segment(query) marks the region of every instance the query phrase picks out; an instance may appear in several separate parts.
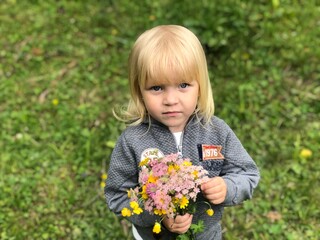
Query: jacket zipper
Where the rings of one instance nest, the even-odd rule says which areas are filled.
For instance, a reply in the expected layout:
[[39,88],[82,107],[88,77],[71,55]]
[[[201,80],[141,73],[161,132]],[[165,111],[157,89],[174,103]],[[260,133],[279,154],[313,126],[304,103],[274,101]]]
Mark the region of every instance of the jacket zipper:
[[180,137],[179,144],[178,143],[177,148],[178,158],[182,158],[183,157],[182,150],[182,145],[184,132],[183,130]]

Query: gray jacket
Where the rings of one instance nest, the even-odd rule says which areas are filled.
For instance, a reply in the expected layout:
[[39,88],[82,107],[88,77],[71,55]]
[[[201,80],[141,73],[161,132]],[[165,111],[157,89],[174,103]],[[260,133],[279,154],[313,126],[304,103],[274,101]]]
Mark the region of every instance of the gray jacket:
[[[260,178],[259,171],[255,163],[244,148],[234,133],[226,123],[217,117],[212,117],[210,124],[204,126],[194,115],[188,123],[183,133],[182,144],[182,157],[191,159],[194,165],[202,165],[209,173],[209,177],[220,176],[224,179],[227,185],[227,195],[225,200],[222,204],[216,205],[211,205],[214,211],[214,215],[210,217],[205,212],[209,207],[202,202],[205,200],[201,193],[197,196],[197,210],[193,217],[193,223],[197,223],[200,219],[204,221],[205,227],[205,231],[197,235],[195,239],[206,240],[212,240],[221,239],[221,232],[220,221],[222,217],[224,206],[230,206],[239,204],[252,197],[253,191],[256,187]],[[139,163],[147,149],[151,149],[155,148],[161,151],[165,155],[178,152],[174,137],[167,127],[153,120],[150,129],[148,123],[143,123],[137,126],[128,127],[120,136],[112,154],[108,174],[108,178],[106,183],[105,194],[108,207],[119,216],[121,216],[121,210],[125,207],[129,207],[129,200],[127,194],[127,189],[138,186]],[[142,214],[133,216],[128,218],[134,225],[142,239],[149,240],[154,239],[152,231],[155,220],[159,218],[154,215],[150,215],[146,210]],[[202,160],[203,156],[201,149],[201,145],[221,146],[221,153],[225,159]],[[161,239],[174,239],[175,235],[162,228]]]

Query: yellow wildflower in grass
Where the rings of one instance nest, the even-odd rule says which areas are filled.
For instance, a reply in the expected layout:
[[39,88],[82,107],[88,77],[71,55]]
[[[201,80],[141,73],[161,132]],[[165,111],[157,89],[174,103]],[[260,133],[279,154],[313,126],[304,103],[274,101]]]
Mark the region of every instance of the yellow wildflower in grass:
[[189,204],[189,200],[184,196],[183,196],[180,201],[180,207],[181,209],[185,209],[188,205]]
[[52,102],[53,105],[56,106],[59,104],[59,100],[57,99],[53,99]]
[[301,150],[299,156],[302,158],[306,158],[304,159],[309,158],[312,156],[312,151],[309,149],[304,148],[304,149]]
[[248,60],[250,57],[249,53],[246,52],[241,55],[241,56],[243,60]]
[[209,216],[213,216],[214,212],[214,210],[210,208],[210,210],[209,208],[206,212]]
[[100,187],[103,188],[107,185],[106,184],[105,181],[101,181],[100,183]]
[[138,215],[143,212],[142,208],[138,207],[133,209],[133,213]]
[[111,34],[114,36],[116,36],[118,34],[118,30],[114,28],[111,30]]
[[131,211],[127,208],[123,208],[121,212],[122,216],[125,217],[130,217],[132,215]]
[[102,180],[106,180],[107,178],[107,174],[105,173],[104,172],[101,176],[101,177]]
[[280,4],[280,0],[272,0],[272,4],[274,8],[278,8]]
[[149,158],[146,158],[140,162],[139,165],[140,167],[143,166],[147,165],[148,161],[149,163]]
[[150,21],[154,21],[156,18],[156,16],[152,15],[150,15],[149,18]]
[[156,222],[153,228],[153,232],[157,234],[161,232],[161,224],[157,222]]

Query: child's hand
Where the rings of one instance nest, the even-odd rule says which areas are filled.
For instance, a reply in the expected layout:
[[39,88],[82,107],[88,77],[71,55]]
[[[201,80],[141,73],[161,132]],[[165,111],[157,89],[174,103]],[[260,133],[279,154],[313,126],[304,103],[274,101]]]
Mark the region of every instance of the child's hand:
[[186,232],[190,227],[192,223],[192,221],[193,215],[191,215],[187,213],[188,214],[183,215],[179,215],[174,218],[169,218],[165,217],[162,222],[167,229],[171,232],[176,232],[174,233],[182,234]]
[[213,177],[207,182],[201,185],[201,189],[205,197],[213,204],[219,204],[223,202],[225,200],[227,192],[227,186],[223,178],[219,177]]

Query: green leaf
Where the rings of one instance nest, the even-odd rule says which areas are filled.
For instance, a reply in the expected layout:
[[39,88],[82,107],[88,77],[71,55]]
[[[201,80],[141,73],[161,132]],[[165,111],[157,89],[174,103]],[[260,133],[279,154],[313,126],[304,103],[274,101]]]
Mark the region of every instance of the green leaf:
[[190,228],[193,232],[194,234],[203,232],[204,230],[204,224],[203,220],[200,220],[196,223],[198,224],[191,224]]

